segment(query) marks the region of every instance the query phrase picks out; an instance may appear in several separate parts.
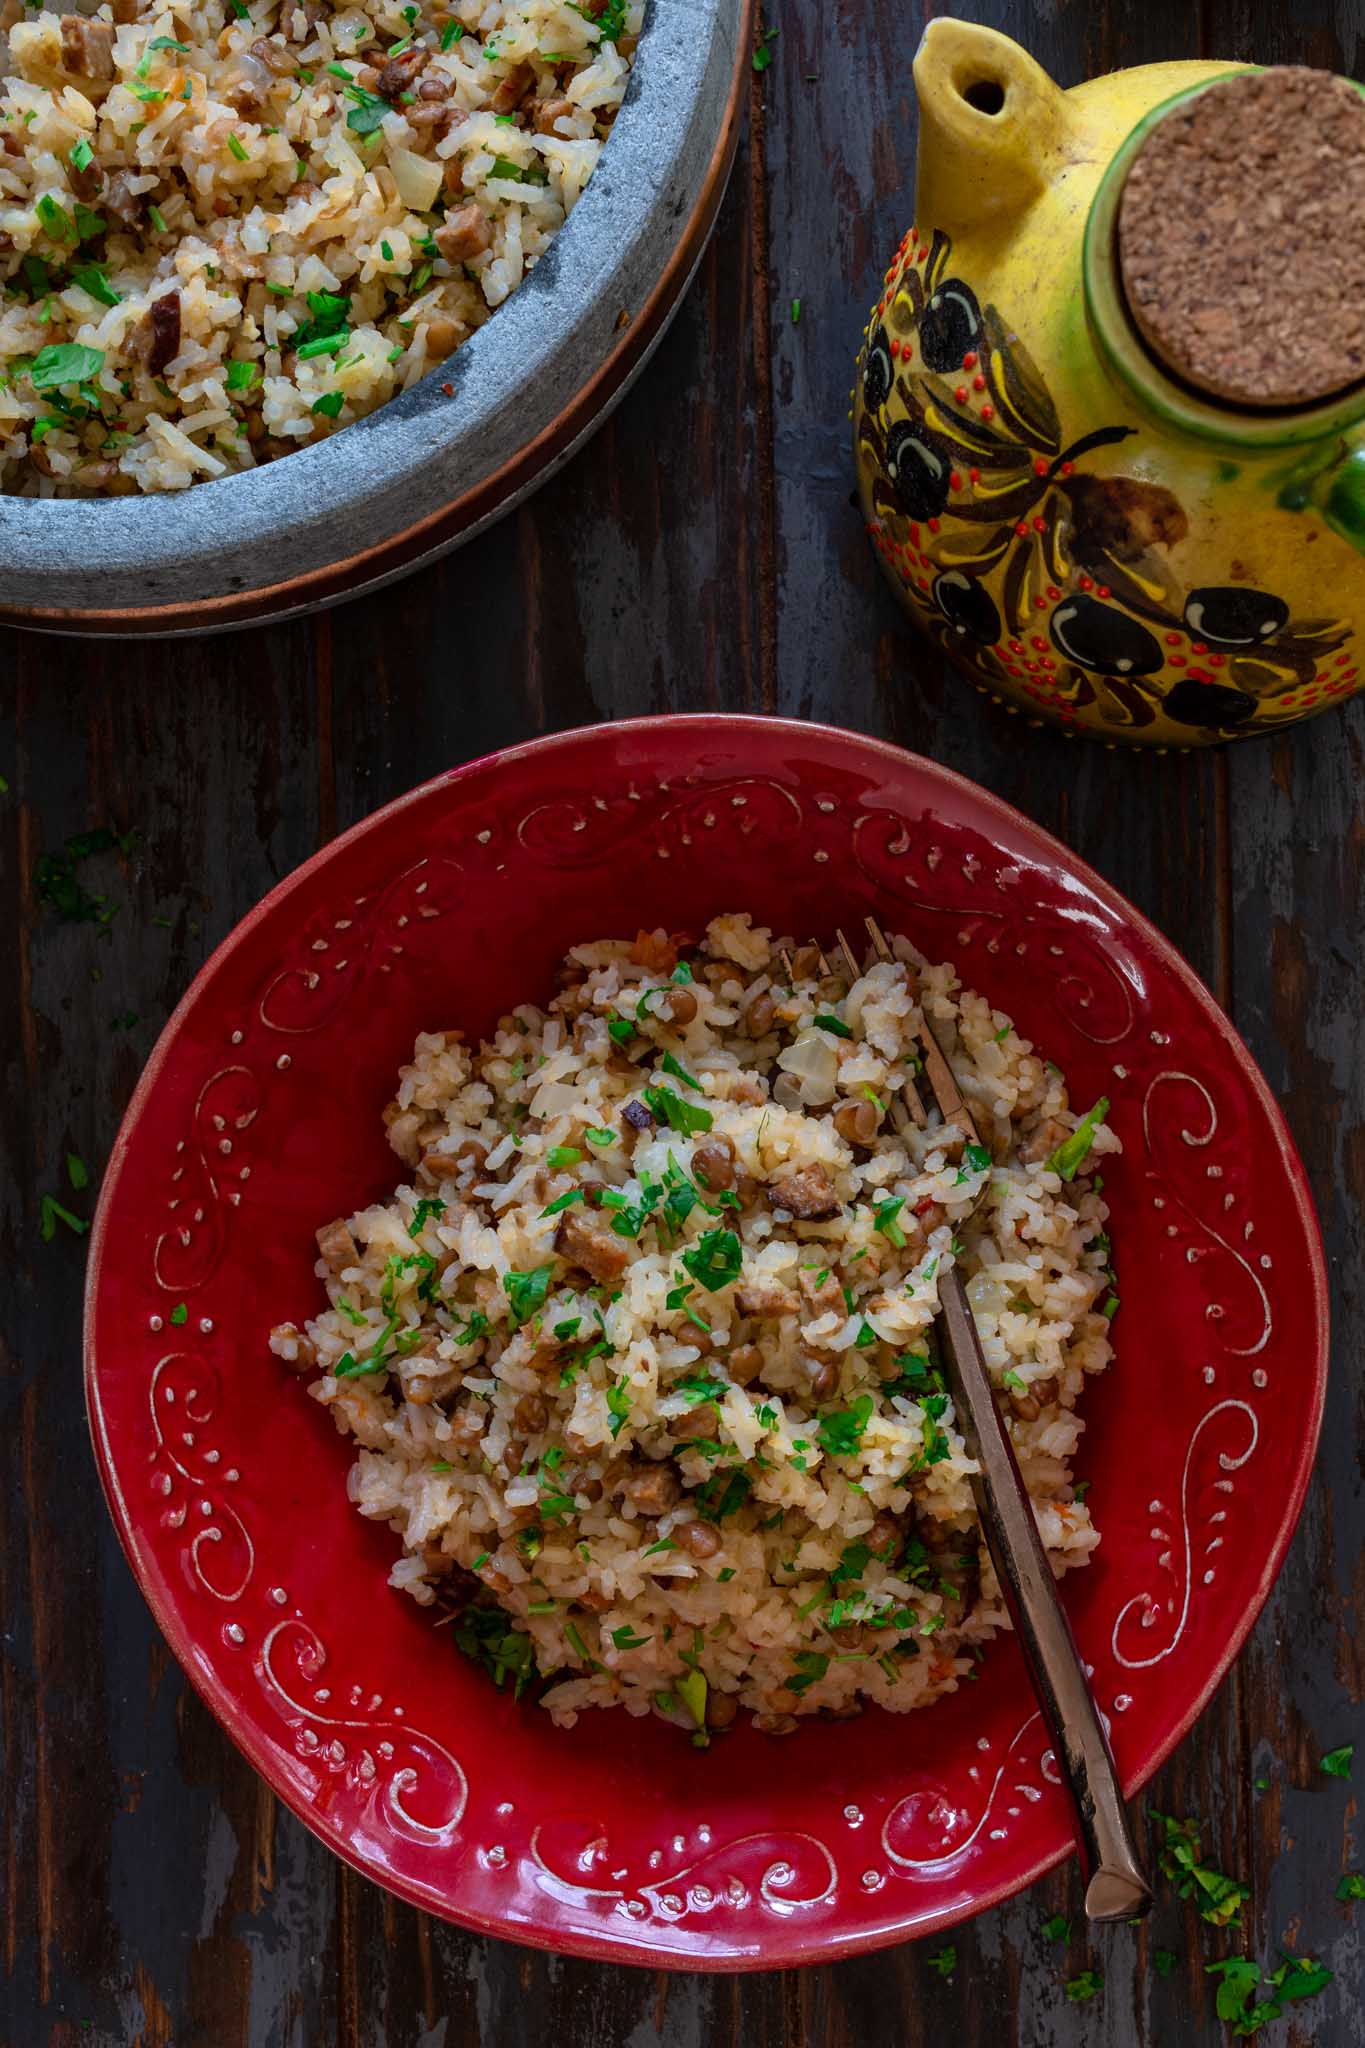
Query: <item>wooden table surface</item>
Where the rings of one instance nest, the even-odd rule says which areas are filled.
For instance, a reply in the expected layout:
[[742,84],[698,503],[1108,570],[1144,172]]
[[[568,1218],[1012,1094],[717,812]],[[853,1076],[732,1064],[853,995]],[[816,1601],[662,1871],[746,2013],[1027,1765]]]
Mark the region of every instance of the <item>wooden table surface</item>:
[[[950,1981],[927,1965],[935,1941],[820,1970],[721,1980],[559,1961],[437,1924],[349,1873],[275,1801],[212,1721],[162,1643],[125,1566],[99,1493],[80,1397],[81,1240],[39,1236],[39,1196],[62,1189],[68,1150],[100,1169],[144,1058],[193,971],[259,896],[334,832],[446,765],[534,733],[632,713],[724,708],[822,717],[896,740],[976,777],[1074,846],[1167,931],[1234,1018],[1283,1104],[1311,1172],[1330,1254],[1336,1323],[1333,1376],[1318,1470],[1291,1554],[1245,1654],[1151,1793],[1157,1807],[1207,1819],[1207,1848],[1253,1886],[1245,1946],[1273,1965],[1283,1943],[1326,1960],[1336,1982],[1262,2038],[1332,2045],[1365,2042],[1365,1908],[1334,1901],[1340,1871],[1363,1861],[1352,1788],[1319,1774],[1318,1755],[1360,1730],[1365,1661],[1361,1200],[1365,1185],[1361,800],[1365,707],[1360,701],[1275,741],[1163,760],[1067,744],[987,706],[912,639],[878,577],[855,510],[845,417],[852,355],[881,264],[910,218],[915,117],[910,70],[923,12],[898,0],[786,0],[715,239],[675,326],[635,391],[588,449],[526,507],[466,550],[382,596],[275,630],[149,648],[0,634],[0,924],[15,944],[2,1019],[0,1565],[3,1845],[0,2040],[8,2048],[137,2043],[139,2048],[513,2048],[770,2048],[774,2043],[1211,2044],[1224,2039],[1204,1961],[1239,1948],[1164,1893],[1150,1928],[1049,1945],[1041,1923],[1080,1904],[1073,1869],[958,1931]],[[1358,69],[1365,57],[1365,0],[982,1],[959,10],[1015,33],[1067,84],[1122,64],[1198,54]],[[34,899],[35,862],[70,834],[106,823],[139,838],[89,871],[120,905],[110,930],[61,922]],[[1093,1964],[1107,1977],[1100,1998],[1069,2004],[1062,1981]],[[1151,1964],[1163,1945],[1180,1956],[1167,1980]]]

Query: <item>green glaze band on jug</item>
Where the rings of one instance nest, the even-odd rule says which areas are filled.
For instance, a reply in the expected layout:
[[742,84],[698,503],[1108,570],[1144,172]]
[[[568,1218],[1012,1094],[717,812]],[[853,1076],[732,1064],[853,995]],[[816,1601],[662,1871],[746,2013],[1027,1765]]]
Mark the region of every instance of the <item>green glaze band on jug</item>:
[[1244,67],[1192,62],[1138,67],[1064,92],[1012,41],[986,28],[940,19],[928,27],[914,68],[921,116],[916,220],[895,253],[864,336],[853,400],[855,455],[867,530],[900,601],[973,681],[1017,710],[1108,741],[1184,747],[1280,728],[1337,703],[1360,688],[1365,610],[1365,390],[1295,413],[1239,411],[1182,387],[1148,352],[1129,319],[1116,266],[1115,220],[1127,164],[1169,107]]

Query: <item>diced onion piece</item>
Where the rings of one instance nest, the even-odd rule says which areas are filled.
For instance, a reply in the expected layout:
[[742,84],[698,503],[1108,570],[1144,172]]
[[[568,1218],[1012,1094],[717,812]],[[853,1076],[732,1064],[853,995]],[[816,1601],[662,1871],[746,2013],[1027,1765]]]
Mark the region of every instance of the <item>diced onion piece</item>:
[[531,1117],[545,1121],[569,1112],[580,1102],[580,1092],[577,1087],[565,1082],[546,1082],[538,1089],[529,1106]]
[[998,1279],[988,1274],[979,1273],[967,1281],[965,1290],[970,1307],[975,1315],[998,1315],[1006,1309],[1011,1298],[1011,1290]]
[[399,194],[405,205],[415,212],[427,212],[432,209],[442,185],[443,167],[440,163],[417,155],[403,147],[391,150],[389,161]]
[[801,1032],[795,1041],[779,1055],[777,1064],[798,1082],[802,1101],[808,1106],[828,1104],[835,1096],[838,1072],[838,1053],[826,1035],[814,1027]]

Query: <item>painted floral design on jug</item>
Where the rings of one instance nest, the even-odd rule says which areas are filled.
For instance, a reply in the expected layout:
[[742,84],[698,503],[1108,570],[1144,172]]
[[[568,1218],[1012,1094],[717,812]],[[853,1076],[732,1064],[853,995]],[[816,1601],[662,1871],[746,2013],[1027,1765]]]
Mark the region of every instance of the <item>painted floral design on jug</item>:
[[[932,23],[915,68],[922,105],[920,202],[958,211],[956,232],[931,220],[903,236],[866,329],[852,398],[858,480],[869,534],[901,602],[974,682],[1027,713],[1108,739],[1185,746],[1285,726],[1360,688],[1353,612],[1365,615],[1365,564],[1335,505],[1360,460],[1354,435],[1258,437],[1248,448],[1201,437],[1211,407],[1187,403],[1196,431],[1181,432],[1103,365],[1090,274],[1081,306],[1082,230],[1099,217],[1104,166],[1120,187],[1133,117],[1192,75],[1214,78],[1218,66],[1154,66],[1063,95],[1017,47],[992,32],[948,21]],[[1005,201],[974,220],[980,197],[954,153],[964,130]],[[999,71],[999,112],[984,112],[959,85],[964,49],[975,71]],[[1007,164],[1021,152],[1034,179],[1020,226],[1011,217]],[[1037,164],[1027,155],[1048,123],[1077,149]],[[1085,265],[1104,268],[1087,240]]]

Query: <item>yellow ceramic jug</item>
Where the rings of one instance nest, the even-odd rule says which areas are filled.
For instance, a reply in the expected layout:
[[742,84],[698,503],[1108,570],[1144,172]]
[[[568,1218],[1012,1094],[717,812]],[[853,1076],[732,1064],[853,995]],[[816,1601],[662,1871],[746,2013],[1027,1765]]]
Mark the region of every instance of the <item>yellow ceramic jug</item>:
[[1365,385],[1299,410],[1253,411],[1202,394],[1169,372],[1146,347],[1127,310],[1116,250],[1116,221],[1128,166],[1158,123],[1195,93],[1246,68],[1194,61],[1144,66],[1061,91],[1024,51],[996,31],[941,18],[928,25],[914,68],[920,111],[917,219],[896,251],[866,331],[853,398],[856,466],[868,530],[899,599],[970,678],[1017,710],[1105,740],[1185,747],[1282,727],[1338,703],[1361,686],[1358,637],[1365,628]]

